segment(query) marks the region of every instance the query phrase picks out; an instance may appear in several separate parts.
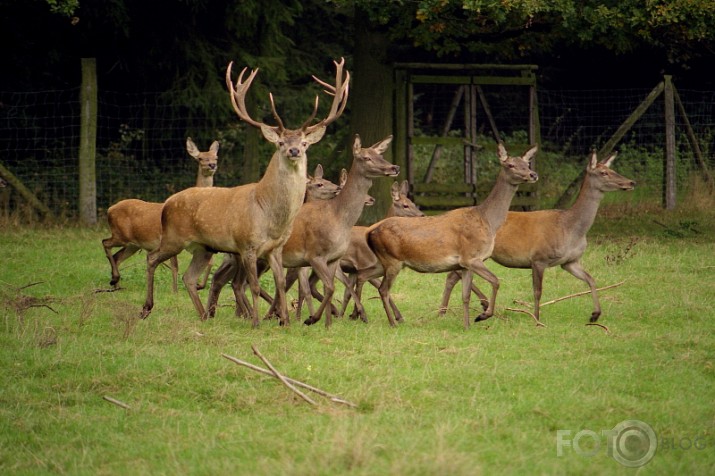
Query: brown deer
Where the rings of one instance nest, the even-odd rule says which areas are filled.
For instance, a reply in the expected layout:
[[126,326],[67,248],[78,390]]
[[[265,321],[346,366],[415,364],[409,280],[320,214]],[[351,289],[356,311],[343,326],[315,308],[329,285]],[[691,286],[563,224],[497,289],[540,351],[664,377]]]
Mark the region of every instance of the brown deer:
[[[587,247],[587,234],[595,220],[601,200],[606,192],[621,190],[634,190],[635,182],[618,174],[610,168],[616,154],[611,155],[608,159],[600,163],[594,151],[588,163],[579,195],[569,210],[545,210],[525,212],[509,212],[505,222],[497,232],[491,259],[503,266],[510,268],[531,268],[534,300],[534,315],[538,323],[544,271],[549,267],[560,266],[575,277],[589,284],[595,310],[591,313],[590,322],[596,322],[601,314],[601,309],[594,280],[581,264],[580,260]],[[455,272],[448,274],[439,315],[445,315],[452,289],[461,276]],[[480,299],[485,299],[484,295],[477,290]]]
[[141,313],[142,318],[149,316],[154,304],[153,288],[156,265],[188,248],[194,256],[182,280],[201,319],[208,317],[197,293],[197,278],[215,252],[238,254],[250,286],[253,300],[252,313],[252,327],[258,327],[257,301],[260,291],[257,270],[257,259],[265,258],[273,271],[279,301],[278,310],[283,325],[289,324],[285,294],[285,280],[283,276],[282,249],[290,234],[294,220],[303,202],[306,190],[307,162],[306,150],[322,138],[328,126],[343,113],[348,96],[349,72],[343,73],[344,60],[336,63],[335,87],[312,76],[334,98],[326,118],[312,124],[319,108],[317,95],[313,112],[298,130],[286,129],[276,110],[272,94],[270,95],[271,109],[277,125],[271,126],[250,118],[245,102],[245,97],[258,70],[253,70],[244,82],[245,67],[234,85],[231,72],[232,63],[227,67],[226,80],[233,107],[240,119],[261,130],[263,136],[277,147],[260,182],[229,188],[194,188],[172,195],[165,203],[162,213],[162,236],[159,248],[147,257],[147,297]]
[[[107,211],[107,217],[112,237],[107,238],[102,241],[104,250],[111,267],[111,274],[110,287],[117,289],[120,278],[119,265],[138,251],[142,249],[148,252],[155,250],[159,246],[161,235],[161,211],[164,203],[148,202],[137,199],[125,199],[111,206]],[[217,172],[219,143],[214,141],[207,152],[201,152],[189,136],[186,142],[186,150],[198,163],[196,187],[213,187],[214,174]],[[175,255],[170,262],[173,280],[173,290],[177,293],[178,269],[178,261]],[[112,254],[112,248],[121,247],[116,253]],[[207,268],[206,275],[210,272]]]
[[[308,177],[306,184],[305,202],[317,200],[325,200],[333,198],[340,192],[340,186],[324,178],[322,165],[317,165],[313,175]],[[247,317],[251,315],[251,306],[248,301],[245,294],[245,288],[246,282],[245,278],[241,286],[233,285],[236,304],[236,316],[240,317],[242,316]],[[273,298],[262,288],[259,296],[271,305],[271,311],[276,310],[273,306],[274,302]],[[214,316],[218,298],[218,293],[214,298],[210,298],[214,304],[209,310],[209,318]],[[219,275],[226,271],[229,266],[235,270],[236,263],[229,263],[218,269]],[[234,256],[228,254],[224,256],[224,261],[238,259]],[[258,274],[262,274],[265,270],[261,268]],[[265,262],[259,261],[261,265],[265,266]]]
[[[382,156],[392,140],[392,135],[368,148],[362,148],[360,137],[356,135],[353,147],[353,163],[341,192],[335,198],[328,200],[307,202],[301,208],[296,218],[291,234],[283,248],[282,262],[285,268],[296,268],[285,280],[285,284],[292,284],[298,277],[300,267],[311,266],[325,286],[324,297],[315,314],[304,322],[307,326],[318,322],[326,308],[330,303],[334,289],[334,275],[340,259],[347,249],[349,241],[350,231],[359,218],[366,200],[367,191],[370,187],[374,178],[385,176],[395,176],[399,174],[399,167],[386,161]],[[232,272],[224,272],[219,268],[214,275],[209,296],[208,309],[215,308],[215,301],[221,288],[231,279],[234,285],[242,286],[241,267],[235,262]],[[332,314],[329,309],[326,313],[326,328],[332,324]],[[225,260],[222,265],[230,266]]]
[[[336,276],[345,286],[341,310],[337,316],[343,316],[352,297],[355,304],[351,319],[359,318],[367,323],[367,316],[361,301],[362,289],[364,281],[359,279],[360,272],[371,277],[369,281],[374,287],[379,288],[380,283],[377,278],[382,277],[384,272],[377,258],[368,246],[366,239],[367,226],[354,226],[351,231],[350,242],[348,250],[340,261],[340,266]],[[425,216],[408,196],[410,186],[406,180],[401,183],[394,182],[391,187],[392,205],[388,208],[385,219],[393,216],[410,217]],[[321,300],[322,296],[313,288],[315,281],[312,274],[311,279],[311,287],[314,296]],[[391,300],[391,302],[394,312],[399,315],[399,311]]]
[[436,273],[463,269],[463,281],[466,292],[463,292],[464,318],[465,329],[469,327],[469,312],[470,286],[473,272],[488,281],[493,288],[488,307],[475,321],[485,320],[492,316],[499,284],[498,278],[484,265],[484,261],[490,256],[494,245],[494,235],[504,221],[512,199],[520,183],[530,183],[538,180],[538,175],[530,169],[530,162],[539,147],[534,146],[521,157],[510,157],[503,145],[499,142],[498,151],[501,167],[496,183],[487,198],[479,205],[455,209],[438,216],[420,217],[392,217],[381,221],[369,228],[367,232],[368,243],[383,267],[385,275],[378,291],[391,327],[396,323],[390,303],[390,290],[397,276],[404,266],[422,273]]

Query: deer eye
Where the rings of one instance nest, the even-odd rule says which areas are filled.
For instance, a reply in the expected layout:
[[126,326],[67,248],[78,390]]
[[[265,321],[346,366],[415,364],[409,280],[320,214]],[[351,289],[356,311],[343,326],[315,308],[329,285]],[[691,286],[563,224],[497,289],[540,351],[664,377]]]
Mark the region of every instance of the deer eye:
[[515,168],[515,165],[511,163],[510,163],[506,165],[508,166],[507,167],[511,169]]
[[323,184],[322,183],[318,183],[315,185],[319,188],[323,187]]
[[307,147],[308,143],[305,141],[304,141],[301,143],[302,147]]
[[285,142],[283,141],[279,141],[278,145],[281,147],[283,147],[285,144]]

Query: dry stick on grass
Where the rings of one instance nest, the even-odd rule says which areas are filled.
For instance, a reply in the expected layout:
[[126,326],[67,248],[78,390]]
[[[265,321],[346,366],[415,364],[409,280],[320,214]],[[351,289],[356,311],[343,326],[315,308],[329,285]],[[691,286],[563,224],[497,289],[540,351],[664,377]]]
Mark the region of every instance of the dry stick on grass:
[[533,318],[535,322],[537,327],[547,327],[547,326],[537,319],[535,315],[531,312],[527,310],[515,308],[507,308],[504,310],[508,311],[524,313],[528,315]]
[[259,357],[269,369],[275,377],[279,379],[284,385],[310,404],[316,406],[317,404],[316,402],[299,390],[289,382],[286,379],[283,375],[279,373],[265,357],[260,353],[255,345],[252,345],[252,349],[255,355]]
[[[558,298],[547,302],[541,303],[539,307],[540,307],[558,302],[575,297],[590,294],[590,290],[577,293]],[[536,322],[538,326],[547,327],[542,323],[530,312],[525,310],[514,308],[506,308],[507,311],[519,312],[529,314]],[[601,291],[612,288],[617,287],[625,283],[625,281],[621,281],[621,282],[611,285],[596,289],[597,291]],[[595,323],[589,323],[585,325],[592,325],[600,327],[604,329],[608,333],[610,333],[609,329],[605,326],[601,324]],[[519,304],[526,305],[527,303],[518,300],[514,300],[514,302]]]
[[[327,398],[336,403],[344,404],[348,406],[356,408],[357,405],[338,396],[329,393],[305,383],[285,376],[284,377],[287,381],[296,386],[304,388]],[[276,376],[270,371],[239,359],[235,357],[222,353],[221,356],[237,364],[266,375],[274,377]]]
[[[541,304],[540,307],[555,303],[561,301],[575,297],[581,296],[583,295],[590,294],[590,289],[589,291],[585,291],[569,295],[549,301]],[[621,282],[611,285],[600,288],[597,288],[597,291],[601,291],[612,288],[617,287],[625,283],[625,281],[621,281]]]
[[104,397],[103,395],[103,399],[115,405],[130,411],[130,406],[122,402],[111,397],[105,395]]

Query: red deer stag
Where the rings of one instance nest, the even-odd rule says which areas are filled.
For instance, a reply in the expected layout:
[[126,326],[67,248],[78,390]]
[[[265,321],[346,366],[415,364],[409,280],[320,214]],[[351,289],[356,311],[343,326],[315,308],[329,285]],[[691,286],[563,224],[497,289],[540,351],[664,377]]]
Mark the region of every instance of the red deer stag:
[[483,203],[470,207],[459,208],[438,216],[422,217],[392,217],[379,222],[368,229],[367,234],[368,243],[383,267],[385,275],[379,289],[384,308],[391,326],[396,324],[390,304],[390,291],[395,279],[404,266],[422,273],[436,273],[463,269],[463,281],[466,291],[463,295],[465,329],[469,327],[469,305],[472,274],[475,273],[492,284],[492,293],[488,307],[475,321],[485,320],[492,316],[499,284],[498,278],[484,265],[484,261],[490,256],[494,245],[494,235],[504,221],[511,202],[519,184],[535,182],[539,177],[530,167],[530,161],[537,151],[537,146],[532,147],[521,157],[509,157],[502,143],[498,143],[498,149],[501,169],[493,189]]
[[[111,237],[102,240],[104,250],[111,267],[111,276],[110,286],[116,289],[120,280],[119,265],[141,249],[149,252],[158,248],[161,236],[161,211],[164,203],[148,202],[137,199],[127,199],[116,203],[107,210],[107,217],[111,233]],[[217,172],[219,143],[214,141],[207,152],[201,152],[189,136],[186,142],[186,150],[198,163],[196,187],[212,187],[215,172]],[[178,261],[175,255],[171,258],[170,265],[173,277],[173,291],[177,292],[178,270]],[[121,247],[116,253],[112,254],[112,248]]]
[[306,190],[307,164],[306,150],[322,138],[328,125],[337,119],[344,110],[348,96],[349,72],[343,73],[344,60],[336,63],[335,87],[312,76],[334,98],[327,117],[312,125],[318,109],[318,96],[312,114],[298,130],[286,129],[276,110],[272,94],[269,95],[273,116],[278,125],[270,126],[251,118],[245,103],[245,97],[258,70],[253,70],[244,83],[245,67],[234,85],[231,73],[232,63],[227,67],[226,78],[232,104],[239,118],[262,131],[263,136],[277,148],[270,161],[265,173],[259,182],[230,188],[195,188],[177,193],[167,199],[162,212],[162,237],[160,247],[147,257],[147,297],[141,313],[142,318],[149,316],[154,304],[153,289],[154,273],[157,265],[186,248],[194,254],[183,280],[201,320],[208,317],[197,293],[197,278],[215,252],[238,254],[246,272],[252,295],[252,326],[258,327],[257,301],[260,291],[257,270],[257,259],[265,258],[273,271],[279,301],[278,308],[281,324],[287,325],[289,321],[285,296],[285,280],[283,276],[282,249],[290,234],[294,220],[303,202]]
[[[283,265],[294,270],[286,280],[286,284],[292,284],[298,277],[300,268],[310,265],[324,284],[325,290],[323,299],[315,314],[304,322],[307,326],[318,322],[331,301],[334,290],[334,275],[340,259],[348,248],[350,231],[359,218],[366,200],[366,195],[374,178],[385,176],[395,176],[399,174],[399,167],[386,161],[382,156],[392,140],[392,135],[368,148],[362,148],[360,137],[356,135],[353,147],[353,163],[341,192],[333,199],[305,203],[298,213],[290,236],[283,248]],[[215,301],[221,288],[231,279],[234,284],[242,287],[241,266],[234,262],[232,271],[217,269],[211,287],[208,309],[215,308]],[[326,328],[332,324],[332,314],[329,308],[326,313]],[[228,264],[225,260],[222,266]]]
[[[549,267],[560,266],[575,277],[587,283],[591,291],[594,307],[589,322],[596,322],[601,314],[601,309],[597,294],[595,281],[579,262],[587,247],[587,240],[586,236],[596,217],[600,202],[606,192],[621,190],[634,190],[635,182],[618,174],[610,168],[616,154],[611,155],[608,159],[600,163],[594,151],[589,161],[579,195],[569,210],[545,210],[526,212],[509,212],[505,222],[497,232],[491,259],[508,268],[531,268],[534,300],[534,315],[538,323],[544,271]],[[457,272],[448,274],[439,315],[445,314],[452,288],[460,278]],[[486,298],[481,292],[475,291],[482,300]]]

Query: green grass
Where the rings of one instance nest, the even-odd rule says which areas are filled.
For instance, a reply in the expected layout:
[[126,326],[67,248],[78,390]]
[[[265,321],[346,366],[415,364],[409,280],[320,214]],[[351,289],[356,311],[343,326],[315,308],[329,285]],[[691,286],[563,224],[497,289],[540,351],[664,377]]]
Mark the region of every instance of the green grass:
[[[203,323],[198,320],[185,290],[172,295],[168,268],[157,271],[156,309],[146,321],[137,321],[145,291],[144,256],[134,257],[123,266],[122,292],[94,293],[108,286],[109,269],[99,241],[108,234],[104,230],[4,228],[0,232],[0,357],[3,369],[0,390],[0,474],[9,474],[533,474],[629,474],[633,472],[607,455],[604,438],[596,455],[586,458],[568,447],[557,457],[557,431],[609,430],[623,420],[638,419],[651,425],[661,444],[654,458],[639,471],[648,474],[712,474],[715,469],[715,261],[715,218],[710,214],[629,210],[606,206],[592,231],[584,263],[600,286],[626,281],[622,286],[601,292],[604,329],[586,325],[592,306],[589,295],[543,307],[541,329],[526,315],[505,310],[516,300],[532,302],[530,272],[489,265],[502,280],[495,318],[463,330],[458,284],[446,317],[435,316],[445,276],[402,272],[393,291],[407,322],[391,330],[374,289],[366,287],[369,324],[339,319],[329,331],[323,325],[279,327],[274,321],[264,321],[258,331],[233,316],[230,292],[224,292],[217,318]],[[253,343],[281,372],[357,403],[357,410],[339,406],[313,394],[320,406],[311,407],[274,380],[222,359],[222,352],[260,365],[250,350]],[[546,271],[543,301],[585,290],[585,285],[558,268]],[[106,394],[131,406],[127,411],[102,399]],[[28,296],[49,307],[26,308]],[[685,448],[697,438],[703,449]],[[587,450],[591,441],[584,437],[579,443]],[[189,258],[181,254],[182,269]]]

